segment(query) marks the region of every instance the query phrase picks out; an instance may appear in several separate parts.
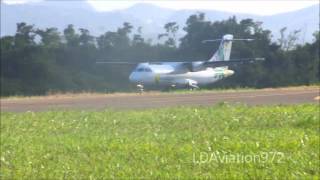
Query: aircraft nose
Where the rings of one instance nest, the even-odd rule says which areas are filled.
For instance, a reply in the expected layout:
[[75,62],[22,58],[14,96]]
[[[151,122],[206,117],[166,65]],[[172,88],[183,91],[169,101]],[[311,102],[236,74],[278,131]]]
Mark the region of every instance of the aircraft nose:
[[136,78],[134,73],[131,73],[129,77],[130,82],[136,82]]
[[225,76],[230,76],[234,74],[234,71],[232,70],[225,70],[224,73]]
[[133,80],[133,74],[131,73],[129,77],[130,82],[134,81]]

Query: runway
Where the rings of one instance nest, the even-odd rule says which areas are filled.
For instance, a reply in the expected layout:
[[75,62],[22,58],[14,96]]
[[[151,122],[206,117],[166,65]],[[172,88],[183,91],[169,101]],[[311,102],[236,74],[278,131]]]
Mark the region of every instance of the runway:
[[184,106],[195,105],[208,106],[223,102],[227,102],[232,104],[239,103],[250,105],[290,104],[309,103],[319,103],[319,87],[306,87],[302,88],[267,89],[229,92],[200,92],[179,94],[175,93],[156,93],[136,94],[132,93],[119,95],[115,94],[98,94],[93,95],[68,97],[62,96],[28,98],[6,99],[1,99],[1,112],[15,112],[38,111],[74,109],[89,110],[101,110],[109,108],[114,109],[135,109],[158,108],[163,107]]

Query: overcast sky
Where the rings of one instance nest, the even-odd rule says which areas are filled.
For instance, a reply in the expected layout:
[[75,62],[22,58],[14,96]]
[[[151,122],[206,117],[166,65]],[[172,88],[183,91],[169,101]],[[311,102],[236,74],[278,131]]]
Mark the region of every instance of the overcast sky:
[[[269,15],[286,12],[292,11],[304,8],[312,5],[319,4],[319,0],[270,0],[264,1],[246,0],[227,0],[223,1],[213,0],[209,1],[201,0],[196,1],[188,0],[189,1],[181,0],[172,1],[166,0],[160,0],[162,1],[154,0],[138,0],[140,1],[132,0],[119,0],[115,1],[111,0],[86,0],[98,11],[110,11],[120,9],[124,9],[138,3],[148,3],[156,5],[162,7],[174,9],[210,9],[223,11],[244,13],[262,15]],[[4,2],[9,4],[20,3],[43,1],[44,0],[4,0]],[[63,3],[63,1],[60,2]]]

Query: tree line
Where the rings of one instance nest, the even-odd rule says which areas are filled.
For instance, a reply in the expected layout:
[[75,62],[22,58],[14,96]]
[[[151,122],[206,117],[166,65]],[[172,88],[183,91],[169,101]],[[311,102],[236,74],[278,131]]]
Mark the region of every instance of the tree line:
[[[258,88],[297,85],[306,85],[319,83],[319,32],[314,32],[314,42],[302,44],[296,44],[299,35],[299,31],[287,33],[285,27],[280,30],[281,36],[276,42],[272,41],[272,32],[261,27],[261,22],[256,22],[251,19],[245,19],[238,21],[235,16],[224,20],[211,22],[206,19],[204,13],[199,13],[190,16],[183,27],[179,27],[176,22],[169,22],[164,25],[163,33],[158,35],[158,41],[154,42],[143,37],[143,27],[134,28],[130,23],[126,22],[115,31],[108,31],[99,36],[92,36],[88,29],[77,28],[70,24],[61,32],[55,27],[42,29],[23,22],[17,24],[17,29],[15,35],[1,37],[1,96],[18,95],[40,95],[52,92],[74,92],[89,91],[100,92],[131,91],[136,90],[134,86],[129,84],[128,77],[134,67],[130,66],[102,65],[94,62],[99,61],[181,61],[204,60],[208,59],[218,47],[219,43],[203,44],[201,40],[221,38],[225,34],[232,34],[237,38],[252,38],[257,40],[252,42],[234,42],[231,57],[235,58],[248,57],[266,57],[265,61],[257,63],[241,65],[232,65],[231,69],[235,70],[237,74],[206,88],[222,87],[226,88],[239,87],[251,87]],[[186,32],[182,38],[177,39],[177,32],[181,28]]]

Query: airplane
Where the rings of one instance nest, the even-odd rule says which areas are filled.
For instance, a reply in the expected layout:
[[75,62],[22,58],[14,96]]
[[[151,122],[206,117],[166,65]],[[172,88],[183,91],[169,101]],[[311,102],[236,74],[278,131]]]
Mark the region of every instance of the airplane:
[[[218,49],[209,60],[204,61],[180,62],[144,62],[138,63],[135,69],[131,73],[129,77],[130,82],[136,84],[140,91],[143,91],[145,86],[152,86],[156,87],[169,88],[183,88],[198,89],[202,86],[212,84],[218,81],[233,75],[234,71],[229,69],[228,65],[233,63],[237,63],[250,62],[264,60],[264,58],[252,58],[230,59],[230,55],[233,41],[253,41],[253,39],[234,39],[232,34],[225,34],[222,39],[208,40],[203,40],[202,43],[220,41],[220,44]],[[109,62],[104,61],[96,63],[119,64],[135,64],[130,62]]]

